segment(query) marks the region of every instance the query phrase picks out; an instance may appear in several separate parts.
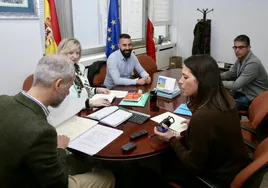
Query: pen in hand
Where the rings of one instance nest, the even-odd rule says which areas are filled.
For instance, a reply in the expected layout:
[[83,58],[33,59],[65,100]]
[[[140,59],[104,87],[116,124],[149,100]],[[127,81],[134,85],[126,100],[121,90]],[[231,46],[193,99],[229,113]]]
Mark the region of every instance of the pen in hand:
[[157,135],[155,134],[151,134],[153,135],[148,136],[148,138],[151,138]]

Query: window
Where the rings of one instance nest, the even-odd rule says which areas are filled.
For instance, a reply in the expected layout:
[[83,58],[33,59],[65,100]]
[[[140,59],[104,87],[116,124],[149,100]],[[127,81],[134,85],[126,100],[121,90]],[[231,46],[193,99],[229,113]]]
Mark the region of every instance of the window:
[[[57,11],[58,19],[61,31],[62,38],[71,37],[75,37],[80,41],[83,48],[83,55],[105,52],[107,25],[107,21],[109,5],[110,0],[55,0]],[[146,8],[149,0],[119,0],[119,4],[121,28],[121,33],[127,33],[131,35],[134,45],[145,45],[147,16],[148,12]],[[154,18],[153,22],[155,27],[155,37],[162,35],[166,38],[169,34],[169,25],[171,24],[170,13],[171,11],[170,0],[151,0],[154,7]],[[43,13],[43,0],[40,0],[40,13]],[[44,25],[43,20],[43,15],[40,15],[40,22],[41,26]],[[42,36],[44,31],[41,30]]]
[[144,28],[145,18],[145,14],[144,8],[145,10],[144,1],[145,0],[121,0],[121,33],[128,33],[134,41],[140,40],[144,39],[144,34],[145,26]]
[[171,4],[171,0],[154,0],[152,1],[153,11],[153,16],[154,32],[154,36],[158,38],[159,35],[163,35],[166,39],[169,38],[169,28],[171,24],[171,12],[172,8]]
[[83,49],[87,49],[97,47],[104,46],[106,43],[106,32],[107,25],[108,5],[108,1],[106,0],[81,0],[77,1],[73,0],[72,3],[73,28],[73,30],[75,39],[76,38],[80,41],[83,48]]

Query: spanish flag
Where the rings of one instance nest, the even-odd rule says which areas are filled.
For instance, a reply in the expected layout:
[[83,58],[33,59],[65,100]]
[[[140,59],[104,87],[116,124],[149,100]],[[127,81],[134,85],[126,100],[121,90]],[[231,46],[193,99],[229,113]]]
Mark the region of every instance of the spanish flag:
[[45,33],[45,54],[51,54],[56,53],[58,44],[61,40],[60,31],[58,21],[55,4],[54,0],[44,0],[44,15]]

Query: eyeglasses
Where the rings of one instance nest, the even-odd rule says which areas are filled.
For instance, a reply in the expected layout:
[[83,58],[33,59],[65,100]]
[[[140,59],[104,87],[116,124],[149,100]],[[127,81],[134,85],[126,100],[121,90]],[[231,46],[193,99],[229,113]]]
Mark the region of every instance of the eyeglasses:
[[232,47],[234,50],[239,49],[240,50],[244,48],[247,48],[249,46],[234,46]]

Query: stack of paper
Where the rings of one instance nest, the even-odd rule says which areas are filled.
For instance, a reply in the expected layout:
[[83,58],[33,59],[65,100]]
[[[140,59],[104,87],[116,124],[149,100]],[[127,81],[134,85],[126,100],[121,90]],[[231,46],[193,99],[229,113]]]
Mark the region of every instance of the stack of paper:
[[188,116],[192,116],[192,113],[189,109],[185,103],[183,104],[182,104],[179,106],[177,108],[174,112],[175,113]]
[[149,92],[145,93],[141,96],[141,99],[137,102],[132,101],[128,101],[122,100],[119,104],[119,105],[126,106],[133,106],[144,107],[148,99],[150,94],[149,93]]

